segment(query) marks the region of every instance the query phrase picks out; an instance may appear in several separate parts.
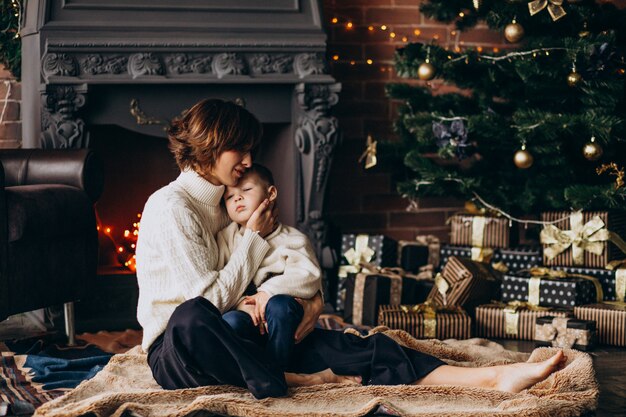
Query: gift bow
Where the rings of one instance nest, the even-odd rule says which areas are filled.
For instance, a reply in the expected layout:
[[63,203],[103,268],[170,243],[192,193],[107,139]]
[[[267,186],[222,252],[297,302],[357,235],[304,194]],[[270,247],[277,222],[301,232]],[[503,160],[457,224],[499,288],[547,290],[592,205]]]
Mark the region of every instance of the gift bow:
[[538,13],[542,10],[547,7],[550,15],[554,21],[559,19],[566,15],[566,12],[562,5],[563,5],[564,1],[562,0],[534,0],[529,3],[528,6],[531,17],[532,16]]
[[519,334],[519,309],[527,309],[533,311],[548,311],[549,308],[539,306],[526,302],[515,300],[506,304],[499,301],[493,301],[486,307],[495,307],[504,309],[505,319],[505,334],[515,335]]
[[615,286],[616,298],[618,302],[624,302],[626,297],[626,260],[619,260],[607,263],[606,269],[610,270],[615,271]]
[[571,246],[572,250],[573,261],[575,265],[582,265],[584,262],[584,250],[597,255],[602,255],[605,248],[605,242],[610,240],[618,246],[622,251],[626,252],[626,243],[618,236],[610,232],[605,228],[605,224],[599,216],[594,216],[588,223],[583,224],[583,215],[580,210],[571,214],[570,219],[570,224],[571,230],[561,230],[553,224],[546,225],[541,231],[540,238],[542,244],[549,245],[543,250],[546,257],[551,260]]
[[535,339],[540,341],[551,342],[553,347],[566,348],[571,348],[577,343],[584,345],[588,345],[591,337],[589,330],[567,328],[567,323],[570,318],[562,317],[554,317],[551,323],[541,325],[536,327],[535,335]]
[[437,311],[439,310],[439,306],[432,304],[428,301],[424,303],[413,305],[399,305],[402,311],[407,314],[422,314],[424,319],[423,321],[424,329],[424,337],[429,338],[436,338],[436,327],[437,323],[436,318]]
[[591,282],[594,286],[596,291],[596,300],[598,303],[603,301],[604,296],[602,287],[597,278],[585,275],[568,273],[564,271],[554,270],[544,267],[533,267],[528,270],[523,270],[518,272],[529,272],[531,276],[529,283],[529,292],[528,303],[535,306],[539,304],[540,294],[540,286],[541,278],[545,277],[549,278],[558,279],[570,278],[571,277],[584,279]]
[[340,266],[338,274],[341,277],[346,277],[348,273],[357,273],[361,271],[361,265],[369,263],[376,252],[368,246],[369,236],[365,234],[360,234],[356,236],[354,248],[351,248],[344,253],[344,256],[349,264]]

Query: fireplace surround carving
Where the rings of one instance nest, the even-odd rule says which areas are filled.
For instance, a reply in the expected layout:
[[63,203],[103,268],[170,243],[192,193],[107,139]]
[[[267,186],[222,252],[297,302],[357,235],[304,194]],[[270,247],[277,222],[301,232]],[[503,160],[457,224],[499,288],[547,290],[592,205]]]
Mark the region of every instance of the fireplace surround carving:
[[23,36],[23,146],[27,148],[89,148],[90,132],[104,124],[114,124],[138,133],[165,137],[163,126],[156,123],[139,124],[131,112],[131,100],[139,101],[148,120],[170,120],[197,101],[205,97],[238,98],[264,123],[285,125],[293,148],[272,150],[292,159],[287,165],[293,167],[294,188],[290,194],[293,201],[283,220],[298,227],[310,237],[320,260],[329,268],[332,263],[326,244],[326,221],[324,211],[324,196],[333,154],[340,139],[339,126],[329,110],[337,103],[340,86],[328,73],[325,62],[326,36],[321,25],[320,6],[316,0],[169,0],[40,0],[28,2]]

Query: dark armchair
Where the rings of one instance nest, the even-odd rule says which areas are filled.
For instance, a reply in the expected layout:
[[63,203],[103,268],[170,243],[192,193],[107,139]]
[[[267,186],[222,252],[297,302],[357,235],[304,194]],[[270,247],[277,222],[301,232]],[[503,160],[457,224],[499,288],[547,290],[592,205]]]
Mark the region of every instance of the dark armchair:
[[95,281],[98,256],[98,242],[94,204],[101,194],[103,185],[103,171],[101,162],[92,151],[85,149],[75,150],[14,149],[0,151],[0,321],[11,315],[54,305],[64,304],[66,330],[70,344],[74,344],[74,323],[73,302],[85,295]]

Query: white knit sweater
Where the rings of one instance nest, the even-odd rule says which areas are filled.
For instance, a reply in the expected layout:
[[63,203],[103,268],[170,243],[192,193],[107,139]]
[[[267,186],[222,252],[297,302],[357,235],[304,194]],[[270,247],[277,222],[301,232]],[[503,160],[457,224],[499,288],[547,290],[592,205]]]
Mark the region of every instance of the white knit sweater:
[[176,180],[152,194],[146,204],[142,215],[136,251],[137,275],[139,290],[137,317],[143,329],[142,348],[146,351],[153,342],[164,330],[175,308],[185,301],[200,296],[207,298],[222,312],[229,310],[237,303],[257,270],[269,248],[268,243],[256,233],[246,230],[237,249],[232,254],[228,263],[221,268],[217,268],[219,254],[215,238],[216,233],[228,224],[229,219],[220,203],[224,190],[224,186],[216,186],[205,180],[192,170],[182,172]]
[[[258,291],[263,291],[271,296],[279,294],[283,294],[306,299],[313,297],[317,292],[321,292],[321,272],[314,252],[308,238],[295,228],[280,224],[276,230],[266,237],[270,248],[255,275],[253,281]],[[241,244],[245,235],[239,225],[234,222],[218,233],[217,238],[219,253],[218,269],[222,268]]]

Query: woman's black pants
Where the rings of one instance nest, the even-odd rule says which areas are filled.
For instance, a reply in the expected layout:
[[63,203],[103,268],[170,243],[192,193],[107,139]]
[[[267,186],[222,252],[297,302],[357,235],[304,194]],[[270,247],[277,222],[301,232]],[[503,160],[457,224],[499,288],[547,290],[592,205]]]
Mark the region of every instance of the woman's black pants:
[[[229,384],[246,388],[257,398],[285,396],[287,389],[283,371],[274,366],[261,346],[249,340],[238,337],[228,323],[222,319],[219,310],[203,297],[197,297],[180,304],[172,315],[164,332],[150,347],[148,353],[148,362],[156,381],[165,389],[191,388],[208,385]],[[366,338],[331,330],[316,329],[300,343],[296,345],[287,372],[302,373],[313,373],[329,368],[337,375],[360,375],[364,385],[382,385],[411,384],[445,363],[435,357],[401,346],[385,335],[377,334]]]

